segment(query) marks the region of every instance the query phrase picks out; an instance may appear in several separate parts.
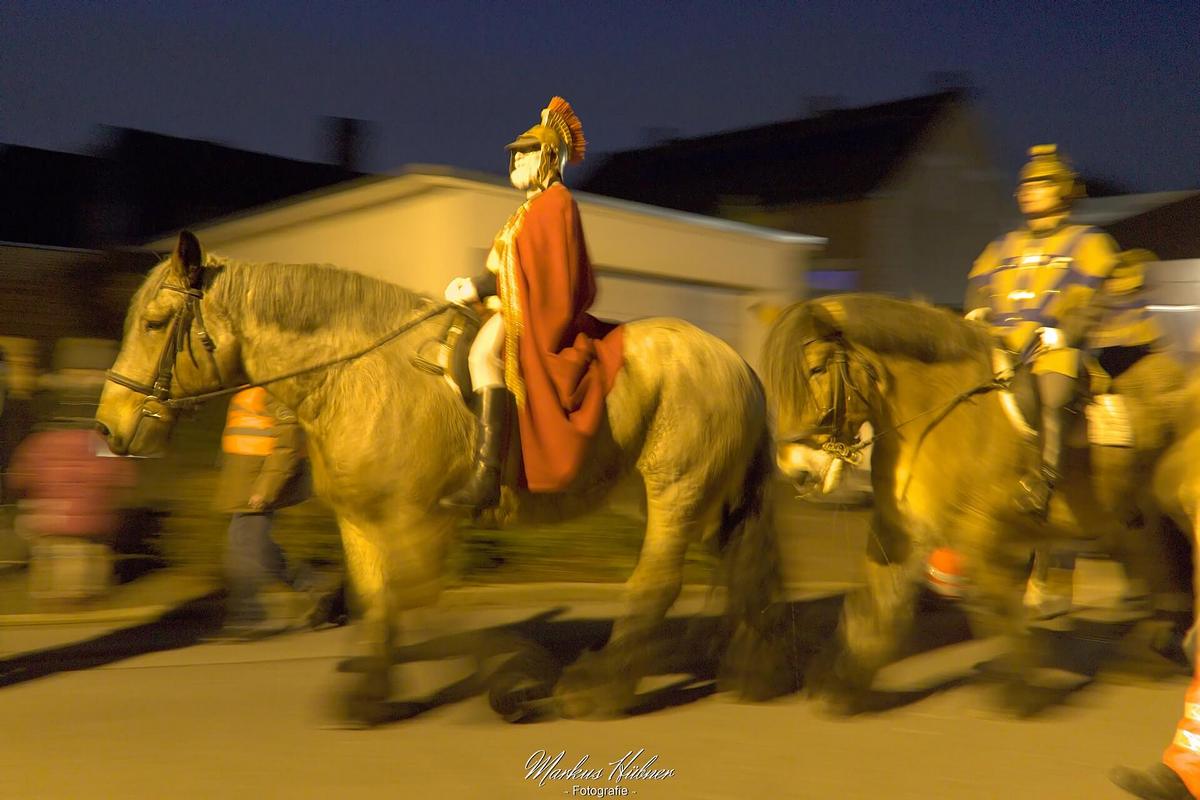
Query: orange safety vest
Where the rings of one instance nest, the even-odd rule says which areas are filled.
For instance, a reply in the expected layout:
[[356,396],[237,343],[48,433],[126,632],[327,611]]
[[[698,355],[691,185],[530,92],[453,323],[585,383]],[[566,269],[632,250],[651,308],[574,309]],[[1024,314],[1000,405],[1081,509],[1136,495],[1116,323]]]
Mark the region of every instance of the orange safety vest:
[[232,454],[266,457],[271,453],[275,446],[276,438],[274,417],[267,411],[268,393],[263,387],[255,387],[240,392],[232,398],[228,411],[226,424],[222,437],[222,448],[224,452]]
[[1192,795],[1200,796],[1200,675],[1195,673],[1185,695],[1183,716],[1178,723],[1174,739],[1163,754],[1163,763],[1174,771],[1183,781]]

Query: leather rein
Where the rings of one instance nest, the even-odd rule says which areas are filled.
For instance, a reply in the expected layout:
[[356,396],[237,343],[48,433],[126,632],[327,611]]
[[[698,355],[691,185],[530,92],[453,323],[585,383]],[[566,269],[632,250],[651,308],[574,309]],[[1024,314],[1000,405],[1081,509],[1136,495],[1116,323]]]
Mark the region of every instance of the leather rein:
[[423,322],[456,306],[451,303],[432,303],[429,307],[406,320],[401,326],[362,349],[352,353],[259,381],[207,392],[171,397],[170,389],[177,360],[186,350],[195,365],[199,367],[192,344],[191,332],[193,327],[214,368],[219,384],[224,383],[216,358],[216,344],[207,330],[201,309],[204,292],[198,288],[175,286],[165,282],[159,287],[185,295],[185,302],[170,318],[168,335],[159,356],[153,384],[146,384],[112,370],[106,371],[106,379],[145,396],[142,412],[144,417],[163,418],[162,409],[192,408],[208,400],[237,393],[250,388],[260,387],[355,360],[385,345]]

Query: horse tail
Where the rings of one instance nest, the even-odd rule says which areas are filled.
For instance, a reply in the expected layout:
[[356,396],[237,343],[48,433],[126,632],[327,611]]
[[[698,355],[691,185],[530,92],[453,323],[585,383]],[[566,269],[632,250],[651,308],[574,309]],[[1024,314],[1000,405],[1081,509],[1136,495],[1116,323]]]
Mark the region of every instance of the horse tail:
[[721,664],[719,681],[723,689],[734,691],[744,700],[765,700],[793,691],[798,687],[796,654],[789,638],[790,627],[783,580],[782,558],[773,517],[773,442],[765,424],[744,475],[740,495],[736,503],[724,509],[717,539],[722,557],[721,575],[726,591],[726,626],[731,639]]

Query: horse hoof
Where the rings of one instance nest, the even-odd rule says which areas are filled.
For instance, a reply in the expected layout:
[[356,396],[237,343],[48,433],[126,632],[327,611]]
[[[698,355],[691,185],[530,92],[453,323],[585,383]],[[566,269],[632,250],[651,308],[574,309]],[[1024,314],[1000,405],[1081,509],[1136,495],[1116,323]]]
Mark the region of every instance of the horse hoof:
[[993,708],[999,714],[1014,719],[1028,719],[1036,716],[1048,709],[1061,696],[1060,692],[1030,685],[1013,683],[997,687],[993,700]]
[[865,698],[862,694],[850,691],[827,691],[813,694],[817,714],[828,719],[844,719],[861,714],[866,707]]
[[559,715],[565,719],[586,720],[607,720],[622,717],[635,702],[634,684],[626,680],[587,682],[579,680],[577,674],[574,679],[568,674],[554,687],[554,703]]
[[554,713],[554,688],[562,672],[562,664],[542,647],[531,647],[519,652],[498,669],[490,683],[488,698],[490,707],[507,722],[514,723],[531,722],[546,718]]

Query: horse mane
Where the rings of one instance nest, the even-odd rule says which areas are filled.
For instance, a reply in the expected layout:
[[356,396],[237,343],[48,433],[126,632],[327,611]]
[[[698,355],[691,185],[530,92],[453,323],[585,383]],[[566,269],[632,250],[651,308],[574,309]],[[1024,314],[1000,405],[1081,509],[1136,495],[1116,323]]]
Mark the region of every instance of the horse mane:
[[818,316],[831,319],[837,330],[848,342],[867,348],[879,354],[903,356],[927,363],[985,358],[990,346],[989,335],[984,327],[965,321],[953,313],[922,302],[900,300],[882,295],[864,294],[844,294],[799,303],[785,310],[774,324],[763,355],[776,360],[792,347],[816,336],[821,327]]
[[847,340],[881,354],[904,356],[926,363],[976,359],[985,356],[992,345],[985,326],[970,323],[951,312],[920,301],[906,301],[882,295],[864,294],[846,294],[815,301],[830,309],[841,308],[841,313],[833,311],[838,327]]
[[[251,312],[286,330],[309,333],[325,328],[376,330],[393,328],[406,315],[428,298],[423,295],[385,281],[327,264],[294,264],[244,262],[209,253],[205,260],[205,267],[219,270],[220,278],[213,281],[211,291],[224,307],[235,309],[242,315]],[[277,290],[285,282],[287,291]]]

